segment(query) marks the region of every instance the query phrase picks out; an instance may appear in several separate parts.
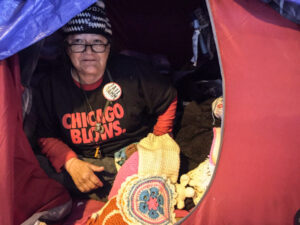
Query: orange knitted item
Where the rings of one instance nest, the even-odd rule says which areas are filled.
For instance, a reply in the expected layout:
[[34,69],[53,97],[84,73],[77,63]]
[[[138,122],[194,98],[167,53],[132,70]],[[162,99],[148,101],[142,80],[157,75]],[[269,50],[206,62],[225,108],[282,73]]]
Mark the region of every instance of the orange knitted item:
[[87,224],[85,225],[127,225],[129,224],[125,222],[116,203],[116,197],[114,197],[110,199],[100,211],[92,215],[87,222]]

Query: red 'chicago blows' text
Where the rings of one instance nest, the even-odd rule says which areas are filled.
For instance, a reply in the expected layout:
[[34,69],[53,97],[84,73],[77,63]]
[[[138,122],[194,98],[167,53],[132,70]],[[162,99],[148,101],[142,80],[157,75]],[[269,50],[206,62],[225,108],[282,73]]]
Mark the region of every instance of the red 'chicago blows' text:
[[[102,109],[96,109],[95,111],[85,112],[67,113],[63,115],[62,120],[62,124],[64,128],[69,130],[71,139],[74,144],[79,144],[84,143],[86,144],[100,141],[100,139],[104,141],[113,137],[118,136],[126,132],[126,129],[122,129],[120,126],[120,119],[124,117],[124,111],[123,107],[118,102],[113,105],[107,107],[103,115]],[[104,128],[104,133],[101,134],[95,130],[96,123],[97,121],[101,122]]]

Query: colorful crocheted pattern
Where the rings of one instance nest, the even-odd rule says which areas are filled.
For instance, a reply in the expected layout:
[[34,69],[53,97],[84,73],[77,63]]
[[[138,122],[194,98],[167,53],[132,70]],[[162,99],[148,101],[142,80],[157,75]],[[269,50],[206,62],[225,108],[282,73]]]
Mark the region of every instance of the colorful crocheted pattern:
[[119,209],[117,206],[116,201],[116,197],[114,197],[108,201],[99,211],[93,214],[92,215],[88,220],[86,224],[87,225],[129,225],[123,219],[123,218]]
[[160,176],[156,176],[145,178],[141,178],[137,175],[133,175],[126,180],[119,191],[117,199],[117,204],[123,215],[123,217],[127,223],[132,224],[159,224],[161,225],[174,224],[175,219],[174,210],[174,186],[167,180]]

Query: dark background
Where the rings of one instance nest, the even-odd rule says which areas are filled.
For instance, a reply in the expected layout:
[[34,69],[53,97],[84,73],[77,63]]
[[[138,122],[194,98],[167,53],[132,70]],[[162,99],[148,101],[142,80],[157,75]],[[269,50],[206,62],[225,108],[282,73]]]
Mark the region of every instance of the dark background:
[[118,50],[128,49],[147,54],[161,54],[166,56],[174,69],[179,69],[190,61],[192,54],[192,41],[193,29],[191,25],[193,16],[193,11],[200,6],[205,8],[205,1],[199,0],[190,0],[186,1],[180,0],[154,0],[150,1],[130,0],[110,0],[105,2],[109,19],[110,18],[113,30],[113,41],[115,49]]

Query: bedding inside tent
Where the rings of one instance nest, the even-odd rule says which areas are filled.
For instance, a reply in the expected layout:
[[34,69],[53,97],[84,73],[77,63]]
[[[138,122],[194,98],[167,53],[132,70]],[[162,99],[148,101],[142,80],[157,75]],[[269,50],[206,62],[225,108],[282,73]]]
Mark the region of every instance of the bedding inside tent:
[[[224,93],[226,106],[223,124],[223,133],[221,154],[211,186],[195,209],[192,200],[185,202],[191,213],[182,220],[182,224],[290,224],[293,220],[297,222],[296,214],[299,209],[300,195],[296,190],[300,189],[299,176],[293,172],[299,171],[299,154],[296,147],[300,144],[296,136],[299,132],[299,107],[294,100],[300,97],[297,88],[300,72],[298,64],[300,44],[299,26],[282,17],[267,5],[259,1],[232,0],[228,1],[190,1],[186,3],[179,1],[155,1],[149,2],[110,0],[105,4],[114,29],[113,42],[115,51],[142,59],[149,62],[160,72],[166,76],[170,76],[178,90],[180,99],[174,137],[181,147],[181,174],[187,173],[207,158],[213,142],[213,126],[221,127],[221,120],[212,117],[211,102]],[[6,134],[0,143],[2,164],[0,170],[6,186],[1,186],[2,211],[1,224],[20,224],[26,220],[27,224],[33,223],[42,215],[48,220],[45,212],[58,211],[61,218],[70,211],[70,197],[63,187],[49,179],[41,169],[34,157],[31,146],[35,149],[34,138],[34,114],[32,114],[32,93],[40,77],[47,75],[47,71],[59,61],[55,57],[60,36],[55,31],[75,15],[95,1],[78,1],[57,5],[48,5],[44,0],[34,7],[28,2],[18,5],[16,0],[15,4],[5,6],[17,11],[7,11],[7,16],[20,16],[24,20],[10,22],[8,31],[1,33],[1,116],[1,133]],[[92,212],[98,211],[104,204],[92,201],[82,202],[73,201],[73,211],[62,224],[84,224]],[[201,14],[199,21],[210,24],[209,29],[204,28],[200,39],[204,37],[204,42],[198,41],[198,60],[191,61],[194,56],[192,39],[194,32],[193,23],[200,9]],[[40,27],[30,22],[31,16],[44,19]],[[25,28],[31,27],[30,36]],[[29,138],[29,143],[22,129],[22,127]],[[22,94],[23,104],[19,101]]]

